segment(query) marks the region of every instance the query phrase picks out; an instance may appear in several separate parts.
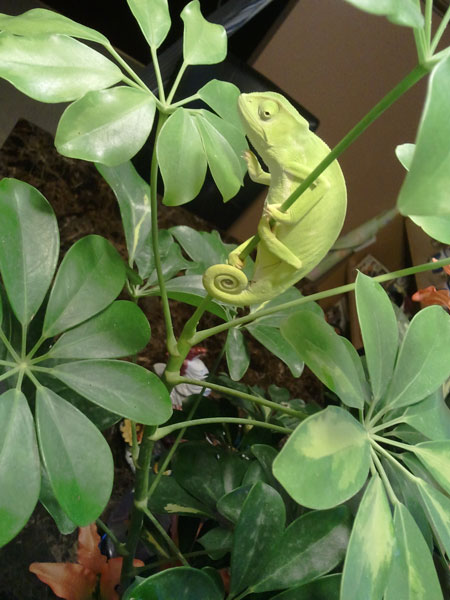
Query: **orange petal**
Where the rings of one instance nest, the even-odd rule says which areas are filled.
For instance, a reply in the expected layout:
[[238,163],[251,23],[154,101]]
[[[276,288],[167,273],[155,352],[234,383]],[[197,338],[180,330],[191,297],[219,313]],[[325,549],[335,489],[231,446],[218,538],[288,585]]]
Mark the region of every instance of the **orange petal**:
[[79,564],[69,563],[32,563],[29,568],[41,581],[45,583],[51,588],[55,595],[66,600],[91,600],[96,587],[97,577],[93,572]]
[[[116,590],[116,588],[120,582],[123,559],[122,557],[110,558],[105,566],[103,567],[100,582],[100,592],[101,600],[119,600],[119,596]],[[143,562],[137,559],[132,562],[134,567],[145,566]]]
[[78,545],[77,555],[79,563],[96,574],[100,574],[104,565],[106,564],[106,557],[102,555],[99,548],[100,538],[97,532],[96,524],[93,523],[88,526],[79,528]]
[[435,286],[428,286],[427,288],[421,289],[416,292],[412,297],[412,300],[420,302],[425,306],[436,305],[440,305],[447,308],[450,308],[450,292],[447,290],[436,290]]

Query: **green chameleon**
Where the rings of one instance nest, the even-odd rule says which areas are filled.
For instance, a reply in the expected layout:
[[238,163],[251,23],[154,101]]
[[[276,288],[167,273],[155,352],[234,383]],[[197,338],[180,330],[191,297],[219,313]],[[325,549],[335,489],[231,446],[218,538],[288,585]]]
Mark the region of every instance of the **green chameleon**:
[[[285,213],[280,210],[281,205],[330,151],[327,145],[309,129],[308,123],[281,94],[269,92],[258,92],[249,94],[241,94],[238,101],[238,109],[248,138],[267,166],[270,172],[264,172],[255,155],[249,150],[244,155],[252,181],[270,186],[258,226],[259,241],[252,280],[249,282],[242,269],[243,263],[239,256],[253,238],[246,241],[228,255],[228,264],[219,264],[209,267],[203,275],[203,284],[209,294],[220,301],[238,306],[244,306],[264,302],[277,296],[310,272],[321,260],[332,246],[339,235],[346,213],[346,186],[339,164],[335,160]],[[271,218],[276,222],[270,226]]]

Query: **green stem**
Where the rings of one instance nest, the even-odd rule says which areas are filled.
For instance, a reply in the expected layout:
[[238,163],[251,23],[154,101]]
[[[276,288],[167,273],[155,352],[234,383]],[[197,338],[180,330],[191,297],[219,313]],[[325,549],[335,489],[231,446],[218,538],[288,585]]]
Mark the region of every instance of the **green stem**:
[[398,503],[398,499],[392,487],[384,469],[374,449],[371,447],[370,452],[371,450],[371,456],[374,463],[382,480],[384,485],[392,504],[394,505]]
[[15,366],[15,367],[6,372],[1,375],[0,376],[0,381],[1,381],[5,380],[14,375],[20,370],[20,367],[19,366]]
[[[168,556],[168,557],[151,563],[144,566],[135,568],[136,575],[140,575],[143,573],[148,571],[178,560],[178,556]],[[208,551],[204,550],[194,551],[182,554],[187,559],[191,558],[195,558],[208,555]]]
[[401,417],[388,421],[370,429],[370,433],[375,433],[382,430],[393,426],[397,424],[403,423],[405,422],[405,418],[404,417]]
[[[28,354],[27,357],[28,360],[31,360],[38,350],[43,343],[46,339],[44,336],[41,336]],[[36,361],[39,360],[43,360],[44,356],[41,356],[37,358],[39,359],[35,359]]]
[[425,9],[425,23],[424,32],[425,38],[427,45],[427,53],[430,53],[431,41],[432,20],[433,6],[433,0],[426,0]]
[[371,435],[371,439],[397,447],[409,452],[414,452],[414,446],[413,446],[392,440],[386,438],[381,436],[375,435]]
[[159,99],[164,104],[166,104],[164,87],[161,74],[159,63],[157,56],[157,50],[155,46],[150,45],[152,60],[156,78],[158,87]]
[[127,553],[125,546],[116,536],[112,530],[100,519],[96,519],[97,528],[101,529],[112,541],[114,545],[115,549],[120,556],[125,556]]
[[199,94],[195,94],[193,95],[185,98],[177,102],[171,104],[170,107],[171,109],[175,109],[184,105],[191,102],[201,99],[201,98]]
[[21,362],[21,359],[18,354],[15,350],[6,336],[2,328],[0,328],[0,339],[8,352],[16,362]]
[[43,387],[37,378],[35,377],[30,369],[27,369],[26,372],[27,377],[31,380],[37,389],[39,389]]
[[178,376],[173,384],[176,385],[183,383],[190,384],[207,388],[229,395],[238,397],[256,404],[268,407],[272,410],[284,413],[299,419],[304,420],[308,415],[304,412],[289,408],[268,400],[231,388],[203,380],[199,380]]
[[[335,160],[388,108],[408,90],[418,82],[428,71],[424,66],[418,65],[403,79],[378,103],[360,120],[317,166],[310,174],[282,204],[281,210],[285,211],[308,189],[326,168]],[[242,260],[255,249],[259,241],[259,236],[257,233],[251,242],[240,256]]]
[[373,447],[388,460],[398,469],[402,471],[408,478],[415,483],[421,479],[415,476],[408,470],[397,460],[387,451],[381,446],[375,442],[373,442]]
[[16,362],[8,361],[4,360],[0,360],[0,366],[14,367],[18,364]]
[[190,565],[174,542],[159,522],[147,507],[141,509],[147,517],[149,519],[165,541],[167,545],[185,567]]
[[[211,328],[199,331],[193,337],[191,341],[193,345],[199,344],[205,339],[234,327],[242,325],[263,317],[289,309],[300,306],[308,302],[317,301],[336,295],[349,292],[355,290],[356,283],[351,283],[328,290],[300,298],[296,300],[278,305],[270,308],[260,310]],[[450,259],[446,258],[436,262],[428,263],[395,271],[390,273],[384,274],[373,278],[374,281],[383,282],[424,271],[436,269],[450,264]]]
[[446,11],[438,27],[430,47],[430,51],[433,55],[435,51],[448,24],[450,21],[450,5]]
[[132,442],[131,455],[134,467],[136,468],[138,458],[139,454],[139,446],[137,438],[136,422],[131,420],[130,421],[131,430],[132,436]]
[[151,438],[155,441],[159,440],[177,430],[188,427],[220,423],[218,424],[231,423],[265,428],[282,434],[291,434],[293,430],[287,428],[264,422],[250,419],[229,417],[215,417],[209,418],[197,419],[174,424],[159,428]]
[[180,82],[183,75],[188,65],[184,62],[183,62],[176,77],[171,90],[167,98],[167,104],[171,104],[173,98]]

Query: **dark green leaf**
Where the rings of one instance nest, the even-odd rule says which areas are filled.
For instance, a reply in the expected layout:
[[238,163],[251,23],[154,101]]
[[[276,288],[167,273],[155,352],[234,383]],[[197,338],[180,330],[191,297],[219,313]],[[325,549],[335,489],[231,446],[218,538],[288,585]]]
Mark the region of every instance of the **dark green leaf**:
[[303,586],[296,587],[276,595],[270,600],[340,600],[340,594],[341,574],[334,574],[325,576],[306,584]]
[[64,535],[70,534],[76,529],[76,525],[66,514],[62,509],[55,496],[45,467],[41,463],[41,483],[39,499],[42,504],[54,520],[60,533]]
[[99,430],[77,409],[49,389],[41,386],[37,391],[36,400],[36,420],[40,451],[56,498],[64,511],[74,523],[80,526],[86,526],[96,519],[104,509],[111,494],[114,472],[112,456],[108,445]]
[[200,4],[198,0],[193,0],[185,6],[180,15],[184,23],[183,50],[183,55],[184,61],[187,65],[210,64],[214,64],[220,62],[225,59],[227,51],[227,37],[225,29],[220,25],[214,24],[205,20],[200,11]]
[[48,353],[51,358],[77,359],[92,358],[118,358],[135,354],[144,348],[150,338],[150,326],[142,310],[134,303],[130,301],[115,301],[102,312],[67,332],[62,335]]
[[237,488],[221,497],[217,503],[217,510],[232,523],[236,523],[238,520],[244,503],[253,485],[246,484]]
[[34,428],[33,418],[26,399],[22,392],[12,389],[0,395],[0,542],[0,547],[6,544],[21,530],[28,520],[38,500],[40,484],[40,478],[39,457]]
[[115,248],[106,239],[96,235],[90,235],[81,239],[72,246],[65,256],[58,270],[50,296],[44,321],[43,335],[48,338],[79,324],[106,308],[117,297],[125,282],[125,271],[123,263]]
[[147,579],[134,588],[131,600],[192,600],[195,598],[199,600],[223,600],[223,596],[210,576],[200,570],[195,569],[188,567],[178,567],[163,571],[152,576]]
[[[268,325],[279,328],[289,315],[294,314],[300,311],[305,310],[313,312],[319,317],[324,319],[324,313],[320,306],[315,302],[308,301],[299,306],[293,306],[289,308],[278,311],[266,316],[261,317],[254,323]],[[286,291],[267,302],[262,305],[262,310],[269,308],[271,309],[277,306],[297,300],[303,297],[300,291],[294,287],[289,287]],[[251,310],[251,313],[257,315],[259,308],[258,306],[257,310]]]
[[[173,476],[162,476],[156,488],[151,495],[149,502],[149,507],[151,511],[159,514],[177,514],[186,516],[201,517],[205,516],[210,518],[214,518],[214,514],[181,487]],[[149,482],[151,486],[156,476],[150,473]]]
[[166,388],[159,378],[153,373],[133,363],[114,360],[85,360],[57,365],[51,370],[51,374],[92,402],[112,412],[146,425],[158,425],[166,422],[172,414],[172,408],[170,398]]
[[26,38],[4,33],[0,33],[0,75],[25,94],[38,101],[54,103],[71,101],[81,97],[88,91],[102,89],[115,84],[122,79],[122,73],[114,63],[86,45],[65,35],[52,34]]
[[107,166],[116,166],[129,160],[141,149],[152,129],[156,105],[152,96],[144,91],[124,86],[113,87],[115,88],[89,92],[66,108],[59,122],[55,137],[55,146],[60,154],[73,158],[102,163]]
[[33,317],[43,301],[55,271],[59,249],[59,237],[57,223],[53,210],[45,198],[34,187],[15,179],[4,178],[0,184],[0,210],[1,214],[0,225],[0,269],[10,304],[17,318],[23,325],[27,325]]
[[[207,295],[206,291],[202,283],[202,277],[195,275],[177,277],[171,280],[166,283],[166,290],[169,298],[173,299],[193,305],[198,306]],[[227,316],[221,305],[214,301],[210,301],[205,309],[224,320],[227,320]],[[157,293],[160,291],[156,289],[153,292]]]
[[233,380],[238,381],[242,378],[247,370],[250,363],[250,356],[245,341],[245,339],[240,329],[236,328],[232,328],[228,332],[226,343],[226,358],[230,376]]
[[395,24],[415,28],[419,28],[423,27],[424,21],[420,9],[420,5],[416,4],[413,0],[346,0],[351,4],[364,11],[373,14],[386,16],[388,20]]
[[166,37],[171,25],[171,21],[168,6],[167,0],[127,0],[128,4],[140,27],[149,45],[155,49],[159,47]]
[[299,356],[296,350],[278,328],[270,326],[264,323],[255,322],[245,326],[248,332],[261,344],[288,366],[291,372],[294,377],[300,377],[303,371],[304,363]]
[[231,549],[233,534],[231,530],[220,527],[217,527],[210,530],[204,535],[197,540],[207,552],[209,557],[214,560],[217,560],[224,557]]

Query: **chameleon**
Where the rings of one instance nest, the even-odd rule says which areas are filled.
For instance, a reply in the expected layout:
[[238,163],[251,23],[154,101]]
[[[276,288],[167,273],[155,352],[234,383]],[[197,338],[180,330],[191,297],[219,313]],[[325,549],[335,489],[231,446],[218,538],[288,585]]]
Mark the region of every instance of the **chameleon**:
[[260,239],[257,246],[254,271],[250,282],[243,271],[244,264],[240,256],[253,238],[246,241],[231,252],[227,259],[228,264],[218,264],[210,266],[203,275],[203,284],[210,296],[222,302],[238,306],[261,304],[277,296],[304,277],[318,264],[335,242],[342,227],[346,210],[346,184],[340,167],[336,159],[326,169],[290,208],[284,212],[279,209],[283,203],[330,151],[329,147],[319,137],[309,130],[309,124],[283,95],[273,92],[241,93],[238,99],[238,110],[247,137],[268,168],[268,172],[264,170],[255,154],[249,150],[243,153],[251,180],[269,186],[262,214],[257,229]]

